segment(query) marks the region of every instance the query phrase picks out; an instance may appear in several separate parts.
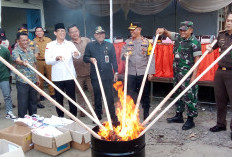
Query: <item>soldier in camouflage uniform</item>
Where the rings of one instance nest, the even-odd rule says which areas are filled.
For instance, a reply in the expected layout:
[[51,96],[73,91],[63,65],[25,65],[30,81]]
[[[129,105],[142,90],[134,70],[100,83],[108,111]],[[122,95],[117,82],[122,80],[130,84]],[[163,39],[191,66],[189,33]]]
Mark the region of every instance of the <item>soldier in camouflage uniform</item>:
[[[156,33],[167,36],[172,40],[175,41],[174,49],[173,54],[174,52],[174,60],[173,64],[174,78],[174,85],[175,85],[184,77],[194,64],[200,57],[202,54],[201,49],[201,45],[200,43],[192,33],[193,31],[193,22],[189,21],[185,21],[180,23],[179,33],[171,32],[163,28],[158,28]],[[171,118],[167,118],[168,123],[184,123],[183,117],[183,113],[185,109],[185,105],[186,105],[188,110],[187,111],[188,118],[184,125],[183,124],[182,130],[187,130],[192,128],[196,125],[195,124],[193,120],[194,117],[197,117],[198,114],[197,109],[197,101],[198,87],[199,86],[195,85],[190,89],[189,89],[187,93],[176,102],[176,114],[175,116]],[[198,67],[194,70],[194,71],[192,75],[186,79],[186,80],[178,89],[175,96],[177,96],[196,78]]]

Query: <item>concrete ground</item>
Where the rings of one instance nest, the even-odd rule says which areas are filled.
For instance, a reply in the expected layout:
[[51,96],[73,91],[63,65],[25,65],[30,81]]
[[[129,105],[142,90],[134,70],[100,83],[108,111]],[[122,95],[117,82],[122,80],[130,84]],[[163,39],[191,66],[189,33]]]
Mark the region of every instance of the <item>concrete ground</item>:
[[[195,119],[196,127],[190,130],[186,131],[181,131],[182,124],[166,124],[166,118],[172,116],[174,113],[174,108],[171,108],[146,134],[146,157],[187,157],[185,156],[192,157],[231,157],[232,151],[232,142],[230,139],[230,133],[229,124],[227,127],[227,131],[216,133],[211,133],[208,129],[214,125],[216,121],[216,112],[215,105],[204,105],[200,104],[198,108],[199,108],[199,116]],[[73,149],[71,149],[58,156],[63,157],[91,157],[91,148],[86,151],[80,151]],[[0,96],[0,103],[1,101],[0,110],[0,129],[2,129],[12,125],[13,121],[5,119],[5,105],[2,96]],[[51,117],[51,115],[56,115],[55,108],[52,104],[46,100],[41,103],[47,106],[43,109],[38,109],[38,114],[45,117]],[[27,157],[49,157],[49,155],[39,152],[35,150],[32,150],[24,154]],[[12,95],[13,103],[17,106],[17,92],[14,83],[12,86]],[[153,110],[156,106],[162,99],[153,99],[151,106]],[[91,119],[86,118],[80,118],[84,123],[92,125]],[[228,123],[232,116],[231,110],[228,106],[228,112],[227,117]],[[13,111],[17,115],[17,107]],[[103,121],[106,120],[105,115]],[[65,106],[68,106],[66,101]]]

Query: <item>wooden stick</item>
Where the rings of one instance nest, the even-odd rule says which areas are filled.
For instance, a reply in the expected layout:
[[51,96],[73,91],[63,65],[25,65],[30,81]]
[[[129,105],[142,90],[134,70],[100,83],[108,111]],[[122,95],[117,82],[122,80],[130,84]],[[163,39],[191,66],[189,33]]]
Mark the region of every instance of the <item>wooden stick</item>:
[[95,67],[99,83],[99,84],[101,91],[104,104],[106,112],[107,117],[109,124],[111,130],[113,130],[112,122],[111,119],[109,111],[108,106],[106,99],[105,93],[104,90],[102,83],[101,78],[97,64],[97,62],[94,62]]
[[42,78],[52,86],[59,92],[67,99],[77,107],[84,113],[92,120],[100,127],[104,129],[107,129],[98,121],[100,120],[97,120],[93,117],[87,112],[78,104],[65,93],[61,90],[54,84],[43,75],[33,67],[29,64],[27,64],[27,68],[28,67],[31,69]]
[[[188,72],[180,81],[170,92],[160,103],[153,111],[145,120],[142,124],[144,126],[150,121],[153,116],[154,118],[154,116],[161,108],[166,102],[174,93],[181,85],[191,74],[197,67],[209,52],[207,49],[202,56],[200,58],[193,66]],[[212,44],[211,45],[212,47],[216,44],[217,40],[214,40]]]
[[156,34],[156,35],[153,45],[151,53],[149,59],[145,72],[142,82],[139,93],[136,104],[135,111],[134,115],[136,115],[138,111],[139,106],[141,99],[143,91],[146,81],[148,73],[151,63],[151,62],[153,58],[154,51],[156,46],[159,35],[160,34]]
[[95,112],[92,107],[92,106],[89,101],[86,95],[80,85],[75,76],[74,76],[64,60],[63,61],[63,62],[66,68],[73,79],[75,83],[82,95],[92,114],[96,120],[100,122]]
[[58,103],[46,93],[42,90],[36,85],[21,73],[6,61],[0,56],[0,61],[4,64],[16,74],[20,77],[36,90],[42,95],[46,98],[57,107],[65,113],[71,118],[78,123],[83,127],[89,131],[93,136],[99,139],[101,139],[101,137],[86,125],[73,115],[71,113]]
[[127,51],[126,60],[125,68],[124,81],[124,97],[123,108],[122,123],[122,129],[125,128],[126,113],[126,105],[127,93],[127,89],[128,75],[128,69],[129,55]]
[[213,63],[209,65],[210,66],[206,68],[194,81],[183,91],[167,106],[152,122],[141,132],[139,136],[142,136],[147,130],[151,128],[154,123],[158,121],[161,116],[162,118],[162,115],[166,113],[166,111],[172,107],[178,100],[179,99],[195,84],[196,84],[197,81],[206,73],[219,61],[232,49],[232,45],[224,51]]

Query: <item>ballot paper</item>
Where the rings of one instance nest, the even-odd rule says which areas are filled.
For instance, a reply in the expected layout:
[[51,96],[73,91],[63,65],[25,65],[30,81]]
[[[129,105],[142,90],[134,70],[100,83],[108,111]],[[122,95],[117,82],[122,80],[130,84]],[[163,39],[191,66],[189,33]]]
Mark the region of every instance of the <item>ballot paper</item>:
[[59,135],[64,134],[56,128],[52,126],[43,126],[38,128],[37,128],[31,131],[34,133],[38,135],[49,137],[55,137]]
[[65,118],[63,118],[52,115],[52,117],[50,118],[45,118],[43,122],[45,124],[56,127],[61,127],[65,126],[74,122],[75,121]]

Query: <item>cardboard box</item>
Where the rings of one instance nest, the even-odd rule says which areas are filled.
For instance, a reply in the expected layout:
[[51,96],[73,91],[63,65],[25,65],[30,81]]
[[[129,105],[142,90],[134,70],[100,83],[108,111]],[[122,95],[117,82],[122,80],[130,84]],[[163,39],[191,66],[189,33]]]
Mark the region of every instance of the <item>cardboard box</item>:
[[14,143],[22,147],[23,151],[26,152],[32,149],[33,147],[32,141],[32,137],[31,128],[22,126],[19,126],[15,124],[14,125],[4,129],[0,130],[0,137],[1,139],[5,139]]
[[0,157],[25,157],[25,156],[21,147],[13,143],[3,139],[0,139]]
[[[71,134],[72,138],[71,147],[76,149],[84,151],[90,148],[90,133],[84,128],[78,124],[77,123],[73,123],[68,125],[63,128],[60,129],[65,130],[69,130]],[[93,128],[93,126],[87,125],[91,128]]]
[[55,156],[62,153],[63,152],[70,149],[70,141],[72,141],[72,139],[69,131],[64,131],[63,134],[55,137],[48,137],[36,134],[32,132],[32,141],[34,144],[34,149],[36,149],[37,150],[53,156]]

